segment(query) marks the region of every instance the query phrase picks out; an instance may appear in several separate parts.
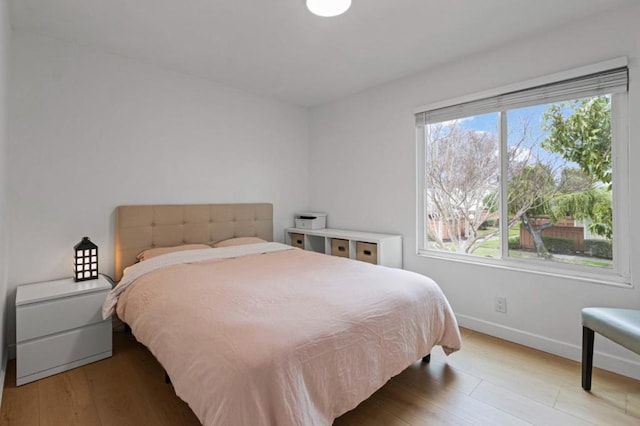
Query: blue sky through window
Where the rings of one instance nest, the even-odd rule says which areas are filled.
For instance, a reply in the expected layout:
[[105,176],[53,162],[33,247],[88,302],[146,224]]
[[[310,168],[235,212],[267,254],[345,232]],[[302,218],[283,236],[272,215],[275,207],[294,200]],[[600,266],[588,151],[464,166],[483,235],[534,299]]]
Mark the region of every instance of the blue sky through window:
[[[529,149],[535,149],[538,156],[545,162],[563,162],[562,157],[558,154],[543,150],[540,145],[545,138],[549,133],[543,129],[544,120],[543,115],[551,104],[545,104],[509,110],[507,113],[508,139],[508,144],[511,149],[522,138],[525,122],[528,127],[528,132],[527,141],[524,146]],[[497,135],[499,124],[499,117],[498,113],[488,113],[458,120],[458,125],[465,129],[476,131],[486,132]],[[566,162],[565,167],[577,168],[578,164],[571,162]],[[565,107],[562,112],[566,116],[572,112],[571,108]]]

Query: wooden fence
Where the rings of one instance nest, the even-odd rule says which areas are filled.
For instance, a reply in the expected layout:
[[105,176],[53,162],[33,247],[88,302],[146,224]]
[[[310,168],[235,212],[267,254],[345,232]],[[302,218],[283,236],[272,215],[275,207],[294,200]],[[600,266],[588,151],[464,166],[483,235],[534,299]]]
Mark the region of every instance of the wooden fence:
[[[573,250],[577,252],[584,252],[584,228],[581,226],[564,226],[554,225],[554,226],[544,229],[541,234],[544,237],[558,237],[573,240]],[[531,235],[522,224],[520,227],[520,243],[522,248],[526,249],[535,250],[535,245]]]

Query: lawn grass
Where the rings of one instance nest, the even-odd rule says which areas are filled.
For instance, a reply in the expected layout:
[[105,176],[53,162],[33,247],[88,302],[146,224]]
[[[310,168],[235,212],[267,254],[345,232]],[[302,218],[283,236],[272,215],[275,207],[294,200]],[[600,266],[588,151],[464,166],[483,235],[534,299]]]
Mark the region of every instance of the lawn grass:
[[[601,268],[612,268],[613,264],[612,260],[602,259],[598,259],[576,255],[577,256],[561,256],[555,255],[553,263],[566,263]],[[485,242],[470,254],[474,256],[494,258],[500,258],[500,253],[499,247],[500,245],[500,239],[498,234]],[[534,252],[510,249],[509,252],[509,257],[518,258],[537,258],[537,254]],[[520,236],[520,225],[518,224],[509,229],[509,239]],[[480,232],[485,235],[495,230],[491,228]]]

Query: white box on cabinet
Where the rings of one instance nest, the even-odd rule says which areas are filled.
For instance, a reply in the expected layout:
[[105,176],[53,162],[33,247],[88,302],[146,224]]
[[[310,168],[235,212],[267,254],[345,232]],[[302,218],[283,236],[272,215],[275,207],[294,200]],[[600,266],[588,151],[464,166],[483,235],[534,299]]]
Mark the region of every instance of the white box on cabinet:
[[295,224],[296,228],[305,229],[322,229],[326,228],[326,224],[327,214],[323,213],[305,212],[307,213],[297,213],[295,216]]

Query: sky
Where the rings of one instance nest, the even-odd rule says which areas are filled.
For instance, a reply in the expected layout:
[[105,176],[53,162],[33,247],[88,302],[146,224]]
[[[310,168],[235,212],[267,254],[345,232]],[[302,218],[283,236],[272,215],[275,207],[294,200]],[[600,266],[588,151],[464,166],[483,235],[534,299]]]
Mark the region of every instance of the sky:
[[[537,150],[540,157],[544,162],[549,161],[555,163],[564,163],[565,160],[558,154],[545,151],[540,148],[540,144],[548,134],[542,127],[544,123],[543,114],[551,104],[545,104],[509,110],[507,113],[508,139],[509,148],[515,146],[521,138],[522,134],[522,122],[528,122],[530,135],[529,142],[526,144],[528,149]],[[463,128],[496,134],[499,124],[499,113],[490,113],[462,119],[459,123]],[[577,163],[567,162],[567,167],[578,167]],[[565,113],[568,114],[572,111],[568,108],[564,108]]]

